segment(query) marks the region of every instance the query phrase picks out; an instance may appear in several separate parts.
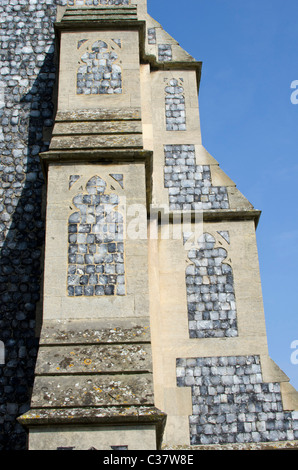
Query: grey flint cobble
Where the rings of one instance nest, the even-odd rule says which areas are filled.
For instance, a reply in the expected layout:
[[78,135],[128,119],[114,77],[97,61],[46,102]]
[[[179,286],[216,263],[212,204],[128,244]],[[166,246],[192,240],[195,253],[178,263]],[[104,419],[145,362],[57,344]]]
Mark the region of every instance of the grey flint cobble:
[[160,44],[162,45],[158,45],[158,59],[161,63],[162,62],[172,61],[172,46],[170,45],[164,44]]
[[[114,194],[105,194],[106,182],[99,177],[95,176],[89,180],[86,187],[87,195],[80,194],[74,197],[73,203],[80,210],[70,215],[68,227],[69,240],[68,247],[68,293],[69,297],[88,296],[108,296],[117,295],[122,296],[126,294],[125,287],[124,248],[123,231],[123,216],[116,210],[119,203],[118,196]],[[123,184],[123,175],[113,174],[113,178]],[[76,180],[76,175],[71,175],[70,183]]]
[[218,357],[205,357],[177,359],[176,363],[177,383],[178,387],[185,387],[190,386],[192,391],[192,405],[193,411],[189,419],[191,445],[210,444],[245,443],[250,443],[284,441],[290,441],[298,439],[298,412],[283,411],[280,383],[265,383],[263,380],[259,356],[220,356]]
[[236,302],[234,290],[234,281],[232,267],[228,264],[223,262],[227,257],[227,252],[223,247],[215,248],[215,240],[213,236],[205,232],[198,241],[198,245],[188,251],[188,258],[192,263],[186,269],[186,283],[188,310],[189,330],[190,338],[208,338],[233,337],[238,336]]
[[84,64],[80,66],[77,75],[77,94],[122,94],[122,76],[121,67],[113,63],[118,59],[118,55],[113,51],[108,51],[108,45],[104,42],[99,40],[93,44],[91,52],[86,52],[81,56],[81,60]]
[[184,90],[183,86],[179,83],[177,79],[171,79],[165,89],[166,96],[165,99],[166,128],[167,131],[186,131],[186,120],[185,101]]
[[156,44],[156,28],[148,28],[148,44]]
[[169,200],[170,210],[198,210],[228,209],[229,207],[227,188],[223,186],[212,186],[210,165],[196,165],[195,145],[164,145],[165,160],[164,175],[164,185],[169,191]]

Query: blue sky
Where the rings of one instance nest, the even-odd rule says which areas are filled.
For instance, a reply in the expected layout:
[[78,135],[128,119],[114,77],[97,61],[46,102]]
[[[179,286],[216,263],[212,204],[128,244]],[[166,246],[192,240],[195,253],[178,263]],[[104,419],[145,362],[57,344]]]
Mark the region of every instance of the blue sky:
[[291,344],[296,341],[298,350],[298,303],[296,297],[298,290],[298,129],[298,106],[291,103],[291,83],[298,78],[298,0],[250,0],[246,2],[237,0],[148,0],[148,11],[184,49],[196,59],[203,62],[202,77],[199,97],[203,145],[220,164],[221,168],[233,179],[239,189],[256,208],[262,211],[257,233],[260,266],[269,349],[270,356],[289,377],[298,391],[298,364],[291,364]]

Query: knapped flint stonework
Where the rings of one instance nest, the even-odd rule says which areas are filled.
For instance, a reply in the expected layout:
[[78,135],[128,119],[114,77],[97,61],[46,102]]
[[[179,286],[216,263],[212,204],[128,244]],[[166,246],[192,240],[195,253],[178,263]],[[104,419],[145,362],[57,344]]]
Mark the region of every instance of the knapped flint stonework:
[[30,394],[34,378],[34,369],[38,346],[35,330],[36,308],[40,300],[40,285],[42,273],[41,258],[44,241],[44,223],[42,213],[42,195],[44,180],[39,161],[39,153],[48,149],[48,140],[43,135],[43,131],[53,125],[53,109],[52,96],[56,74],[56,66],[54,58],[54,35],[53,24],[56,18],[56,6],[66,4],[64,0],[30,2],[23,0],[14,1],[2,0],[0,8],[0,51],[1,55],[0,76],[0,150],[1,154],[0,169],[0,318],[0,338],[5,344],[5,365],[0,365],[0,450],[24,450],[27,445],[27,436],[23,427],[15,419],[29,408]]
[[[84,64],[79,67],[77,75],[77,94],[121,94],[122,92],[122,74],[121,65],[114,63],[118,60],[118,55],[114,50],[110,51],[107,43],[103,41],[99,40],[90,45],[92,51],[87,50],[81,57],[81,61]],[[121,41],[117,39],[112,40],[121,48]],[[78,48],[81,48],[80,44],[78,44]]]
[[189,419],[191,445],[214,444],[289,441],[298,439],[298,412],[284,412],[279,383],[264,383],[259,356],[221,356],[219,357],[205,357],[177,359],[177,387],[191,387],[192,395],[193,412]]
[[171,44],[162,44],[158,45],[158,60],[161,62],[167,62],[172,60],[172,48]]
[[185,102],[184,89],[182,85],[183,81],[175,79],[170,79],[165,89],[165,103],[166,125],[166,131],[186,131],[186,119]]
[[[67,280],[69,297],[92,296],[104,296],[125,295],[125,269],[124,260],[123,217],[121,213],[117,211],[119,204],[119,198],[117,194],[106,194],[107,183],[99,176],[95,176],[88,181],[86,188],[86,194],[79,194],[73,198],[73,203],[80,210],[71,214],[69,218],[68,229],[68,275]],[[123,184],[123,175],[113,175],[113,176]]]
[[156,28],[148,28],[148,44],[156,44]]
[[188,309],[189,331],[190,338],[210,338],[233,337],[238,336],[236,302],[234,288],[233,268],[228,264],[224,262],[228,255],[226,250],[222,247],[215,247],[215,237],[205,232],[192,249],[188,251],[188,259],[191,263],[186,267],[186,282]]
[[164,182],[165,188],[169,188],[169,202],[170,210],[198,210],[225,209],[229,209],[229,202],[227,190],[225,186],[212,186],[210,165],[196,165],[195,145],[164,145],[164,151],[165,157]]

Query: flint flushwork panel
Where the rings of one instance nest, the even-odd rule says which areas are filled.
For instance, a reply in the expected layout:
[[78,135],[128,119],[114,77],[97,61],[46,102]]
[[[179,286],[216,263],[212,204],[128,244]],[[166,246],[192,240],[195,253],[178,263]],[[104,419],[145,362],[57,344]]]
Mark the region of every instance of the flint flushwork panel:
[[178,387],[191,387],[192,393],[192,414],[189,418],[191,445],[210,444],[273,442],[280,441],[290,441],[298,439],[298,413],[284,411],[279,383],[264,383],[259,356],[221,356],[219,357],[205,357],[181,359],[176,360],[177,383]]
[[[106,42],[99,40],[92,44],[90,51],[88,46],[87,49],[81,57],[81,61],[83,64],[79,67],[77,75],[77,94],[122,94],[122,71],[120,65],[114,63],[118,60],[118,55],[115,50],[111,50]],[[121,43],[120,39],[113,39],[113,41],[118,48],[121,49]],[[86,41],[79,41],[78,48]]]
[[160,44],[158,47],[158,60],[161,62],[172,61],[172,46],[167,44]]
[[204,233],[196,245],[188,251],[188,259],[191,263],[186,267],[186,280],[189,332],[190,338],[206,338],[233,337],[238,336],[236,302],[234,288],[233,268],[228,264],[223,262],[228,256],[226,249],[222,247],[215,247],[216,242],[214,237],[208,233]]
[[[96,175],[88,181],[86,188],[88,194],[79,194],[73,198],[73,203],[80,210],[70,215],[68,226],[68,274],[67,283],[69,296],[106,296],[125,295],[125,274],[123,228],[123,215],[118,211],[119,197],[116,193],[106,194],[106,182]],[[113,178],[123,185],[123,175],[113,175]]]
[[184,88],[182,85],[182,80],[171,79],[168,83],[165,89],[165,103],[166,125],[166,131],[186,131],[186,118],[185,103]]
[[156,28],[148,28],[148,44],[156,44]]
[[169,202],[170,210],[198,210],[225,209],[229,209],[229,202],[227,188],[223,186],[212,186],[210,165],[196,165],[195,145],[166,145],[164,148],[165,157],[164,180],[165,188],[169,188]]

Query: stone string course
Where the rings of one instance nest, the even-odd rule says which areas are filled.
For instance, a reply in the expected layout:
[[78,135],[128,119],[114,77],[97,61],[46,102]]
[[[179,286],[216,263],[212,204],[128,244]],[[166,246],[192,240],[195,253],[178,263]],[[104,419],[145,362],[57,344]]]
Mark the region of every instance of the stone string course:
[[217,187],[212,185],[210,165],[196,165],[195,145],[165,145],[164,150],[165,157],[164,182],[165,188],[169,188],[169,200],[170,210],[198,210],[225,209],[229,209],[229,201],[226,187]]
[[202,445],[293,441],[298,439],[298,412],[285,412],[283,408],[279,383],[264,383],[263,380],[259,356],[234,356],[226,357],[217,357],[177,359],[177,386],[182,387],[191,387],[192,395],[193,412],[189,419],[191,445]]
[[186,282],[188,309],[189,331],[190,338],[234,337],[238,335],[237,322],[236,302],[234,290],[234,285],[233,272],[230,265],[223,262],[227,257],[227,252],[223,247],[215,248],[215,240],[213,236],[205,232],[198,241],[198,245],[191,249],[188,253],[188,259],[193,263],[186,267]]
[[[105,194],[106,182],[96,175],[87,182],[87,194],[74,197],[73,202],[79,211],[72,214],[69,218],[68,230],[69,234],[68,273],[68,295],[72,297],[83,296],[98,296],[125,295],[125,275],[123,229],[123,217],[117,210],[119,199],[117,194]],[[122,182],[124,175],[114,175]]]
[[108,5],[128,5],[130,4],[130,0],[68,0],[67,4],[70,6],[84,6],[84,5],[88,6]]
[[48,149],[48,142],[43,140],[43,130],[52,126],[53,112],[52,95],[56,73],[54,58],[54,38],[53,23],[56,17],[56,6],[67,2],[54,0],[2,0],[0,7],[0,149],[1,156],[0,169],[0,339],[5,344],[5,366],[0,365],[0,450],[25,450],[27,443],[26,433],[15,419],[29,408],[30,394],[33,381],[38,342],[35,336],[35,324],[36,308],[40,299],[41,257],[44,241],[44,224],[42,214],[42,194],[44,182],[39,162],[39,153]]

